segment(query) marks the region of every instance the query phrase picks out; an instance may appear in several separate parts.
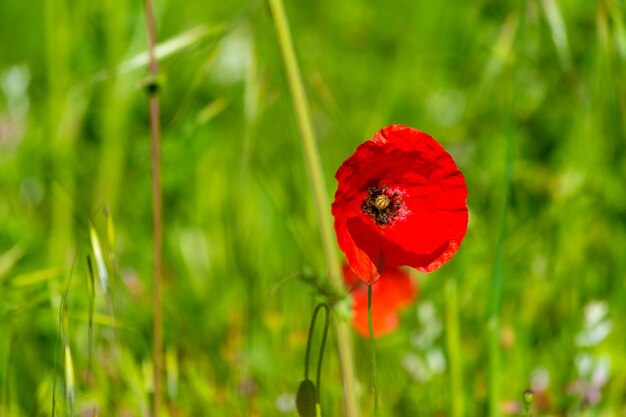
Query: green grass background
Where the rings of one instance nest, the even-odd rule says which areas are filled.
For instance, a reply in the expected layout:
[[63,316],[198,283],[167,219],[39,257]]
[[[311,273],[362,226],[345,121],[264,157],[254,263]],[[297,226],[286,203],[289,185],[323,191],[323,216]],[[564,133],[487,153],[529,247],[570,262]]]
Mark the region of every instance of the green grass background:
[[[402,313],[401,328],[377,343],[382,416],[491,416],[489,395],[504,415],[515,414],[525,388],[537,389],[537,416],[626,416],[626,14],[622,0],[576,1],[553,0],[446,2],[395,0],[388,2],[287,0],[286,7],[312,111],[329,193],[335,190],[333,173],[356,146],[386,124],[402,123],[424,130],[438,139],[455,158],[468,183],[470,223],[462,248],[451,262],[433,274],[418,277],[421,294],[416,304]],[[151,381],[151,199],[147,100],[144,94],[146,34],[142,4],[123,1],[1,1],[0,12],[0,416],[40,416],[58,415],[148,416]],[[304,270],[323,276],[324,261],[295,119],[269,10],[265,1],[162,1],[156,2],[161,58],[165,245],[164,328],[166,349],[165,416],[255,416],[296,415],[291,401],[302,376],[308,321],[319,296],[296,277]],[[322,406],[325,415],[341,415],[341,384],[333,335],[323,367]],[[372,416],[367,343],[354,335],[362,414]],[[86,256],[95,258],[90,226],[98,236],[109,283],[98,273],[91,291]],[[90,334],[89,313],[93,306],[93,327]]]

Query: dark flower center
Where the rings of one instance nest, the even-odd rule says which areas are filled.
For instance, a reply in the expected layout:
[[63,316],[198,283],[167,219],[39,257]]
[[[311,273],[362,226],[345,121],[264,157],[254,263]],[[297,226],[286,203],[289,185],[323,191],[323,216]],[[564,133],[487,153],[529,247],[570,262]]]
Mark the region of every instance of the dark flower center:
[[370,216],[375,223],[380,226],[384,226],[390,223],[396,216],[402,205],[400,193],[391,191],[388,187],[384,186],[378,187],[368,187],[368,193],[362,204],[361,208],[362,212]]

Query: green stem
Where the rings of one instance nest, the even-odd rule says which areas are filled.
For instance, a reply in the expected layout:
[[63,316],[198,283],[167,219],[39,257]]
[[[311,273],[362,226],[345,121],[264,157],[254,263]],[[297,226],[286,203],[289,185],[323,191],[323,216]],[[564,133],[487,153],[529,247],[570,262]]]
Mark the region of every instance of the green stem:
[[450,401],[451,417],[463,417],[464,413],[464,401],[462,381],[462,370],[458,314],[458,295],[457,284],[455,280],[451,280],[447,282],[445,289],[446,295],[446,345],[449,363]]
[[512,176],[513,154],[513,130],[512,123],[510,121],[506,141],[505,179],[504,188],[501,204],[501,215],[498,227],[497,247],[493,270],[487,317],[488,354],[489,372],[489,409],[491,417],[500,417],[500,354],[500,333],[499,318],[504,276],[504,246],[505,230]]
[[368,285],[368,317],[369,339],[371,355],[372,381],[372,385],[374,397],[374,416],[378,417],[379,413],[379,407],[378,400],[379,400],[377,376],[377,365],[375,347],[374,334],[373,329],[372,306],[372,285]]
[[[330,280],[340,292],[343,287],[340,266],[338,262],[338,256],[334,240],[329,210],[330,205],[323,176],[323,171],[314,135],[310,113],[292,41],[288,23],[282,0],[268,0],[272,15],[283,60],[302,141],[304,156],[311,185],[319,224],[323,248]],[[346,417],[357,417],[359,413],[356,398],[354,368],[350,333],[347,323],[340,321],[335,321],[339,358],[341,364],[345,411]]]
[[489,380],[488,391],[489,413],[489,417],[498,417],[501,415],[500,408],[500,383],[499,368],[500,362],[499,329],[499,321],[497,316],[489,318],[487,323],[488,339],[488,358]]

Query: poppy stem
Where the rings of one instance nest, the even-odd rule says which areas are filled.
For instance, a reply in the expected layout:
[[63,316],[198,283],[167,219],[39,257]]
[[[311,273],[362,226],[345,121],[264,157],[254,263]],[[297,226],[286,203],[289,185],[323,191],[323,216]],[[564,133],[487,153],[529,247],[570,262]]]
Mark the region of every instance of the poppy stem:
[[379,413],[378,394],[377,369],[377,365],[375,347],[374,334],[373,329],[372,306],[372,289],[373,285],[369,284],[368,287],[368,317],[369,339],[371,355],[372,379],[372,386],[374,397],[374,416],[378,417]]
[[[308,173],[313,193],[317,217],[320,227],[320,233],[330,281],[340,293],[344,291],[338,254],[335,244],[329,210],[330,206],[322,167],[312,125],[310,112],[292,41],[287,18],[282,0],[268,0],[287,77],[299,128]],[[335,324],[340,365],[341,365],[345,413],[346,417],[355,417],[359,416],[350,330],[346,322],[337,320]]]
[[323,308],[325,311],[325,321],[319,353],[317,365],[316,378],[315,387],[316,385],[316,401],[319,403],[320,396],[321,370],[323,358],[330,321],[330,310],[328,304],[324,303],[319,303],[315,309],[310,323],[309,332],[305,356],[305,365],[304,378],[308,379],[309,362],[310,351],[316,320],[319,310]]

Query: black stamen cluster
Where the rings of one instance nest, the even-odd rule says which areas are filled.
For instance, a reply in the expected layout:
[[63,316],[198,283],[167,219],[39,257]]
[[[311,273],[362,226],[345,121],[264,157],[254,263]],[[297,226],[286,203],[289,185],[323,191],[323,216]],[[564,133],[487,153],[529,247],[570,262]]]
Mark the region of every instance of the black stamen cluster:
[[[368,194],[362,204],[361,211],[369,216],[380,226],[384,226],[390,223],[391,221],[397,214],[402,205],[399,193],[395,192],[390,194],[388,187],[375,187],[368,187]],[[383,209],[378,209],[376,206],[376,199],[383,194],[389,198],[389,205]]]

